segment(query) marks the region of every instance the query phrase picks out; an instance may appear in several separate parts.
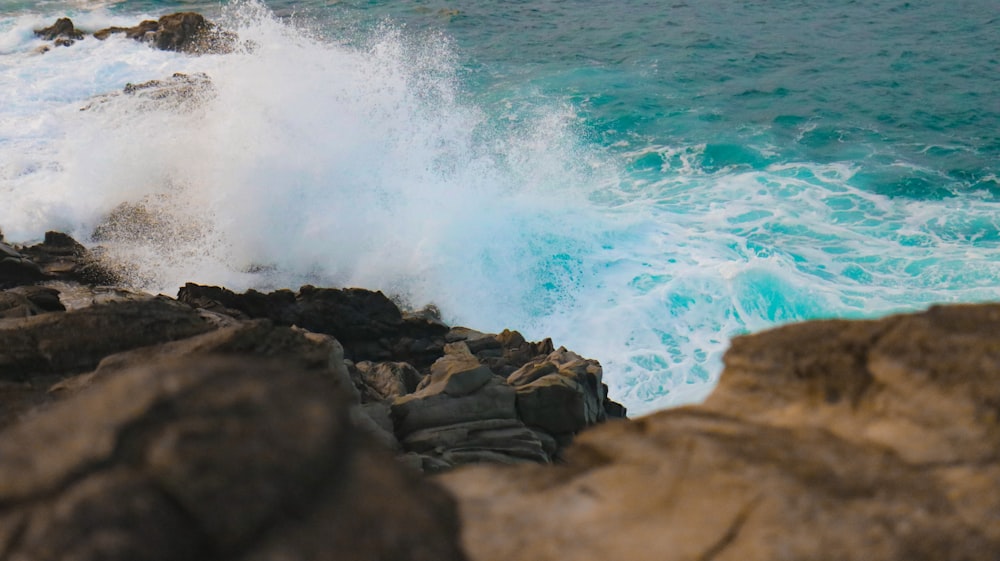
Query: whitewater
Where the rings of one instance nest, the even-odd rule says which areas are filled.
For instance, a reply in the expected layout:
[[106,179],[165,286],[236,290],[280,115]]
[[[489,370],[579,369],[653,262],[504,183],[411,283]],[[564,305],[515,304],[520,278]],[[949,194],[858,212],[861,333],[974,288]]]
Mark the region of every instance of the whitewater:
[[[672,5],[635,1],[610,6],[576,1],[515,3],[411,2],[63,2],[5,3],[0,11],[0,226],[7,241],[28,243],[55,229],[97,247],[140,289],[173,294],[186,282],[264,289],[316,285],[376,288],[415,308],[434,303],[448,322],[493,331],[511,328],[601,360],[612,395],[636,414],[702,399],[715,385],[730,338],[788,322],[819,318],[865,318],[947,302],[976,302],[1000,298],[1000,63],[1000,41],[991,30],[992,2],[968,1],[947,9],[881,2],[833,7],[803,1],[780,7],[750,3],[726,10],[715,2]],[[241,38],[237,52],[198,56],[159,51],[119,36],[100,41],[90,38],[40,54],[32,31],[68,15],[80,29],[92,31],[195,8]],[[192,104],[154,104],[138,96],[97,97],[177,73],[208,75],[212,85]],[[144,230],[97,241],[94,232],[121,204],[142,205],[155,219]]]

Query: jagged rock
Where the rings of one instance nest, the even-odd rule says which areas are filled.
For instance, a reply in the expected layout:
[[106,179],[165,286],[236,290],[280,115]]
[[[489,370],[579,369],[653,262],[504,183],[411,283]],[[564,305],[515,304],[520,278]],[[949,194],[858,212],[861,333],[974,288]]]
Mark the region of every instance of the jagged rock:
[[363,361],[356,364],[356,368],[361,381],[369,390],[369,394],[380,400],[390,400],[414,392],[423,377],[411,364],[400,362],[390,362],[372,363],[368,361]]
[[542,359],[533,360],[509,376],[507,382],[517,389],[517,404],[519,417],[528,425],[542,429],[554,435],[575,433],[589,426],[605,420],[606,416],[603,401],[605,391],[602,387],[602,368],[597,361],[583,358],[561,347]]
[[415,393],[396,398],[391,406],[396,433],[406,451],[433,458],[435,462],[423,462],[422,467],[425,471],[437,471],[466,463],[487,462],[514,463],[551,461],[544,445],[535,433],[516,418],[514,390],[473,356],[465,342],[456,342],[445,346],[446,355],[432,365],[430,374],[422,380]]
[[487,334],[462,327],[457,327],[450,330],[445,337],[446,342],[453,342],[464,341],[480,362],[487,366],[496,374],[503,377],[507,377],[533,359],[550,354],[554,350],[551,339],[547,339],[534,343],[526,341],[518,331],[505,330],[499,334]]
[[349,429],[345,397],[328,377],[261,360],[201,359],[139,367],[108,379],[0,433],[0,554],[11,560],[139,561],[168,559],[249,561],[266,559],[463,561],[457,542],[458,529],[453,502],[432,483],[419,479]]
[[332,335],[344,345],[346,356],[353,361],[401,361],[408,362],[419,368],[429,364],[440,355],[444,343],[443,336],[448,329],[440,323],[417,317],[404,318],[398,307],[382,293],[353,288],[335,289],[304,286],[296,293],[284,289],[266,294],[251,290],[239,295],[225,288],[197,285],[189,282],[179,291],[178,299],[192,306],[244,318],[267,318],[284,325],[297,325],[314,332]]
[[[402,438],[417,430],[491,419],[516,419],[515,390],[477,361],[462,343],[449,345],[451,352],[431,366],[431,374],[421,382],[421,388],[416,392],[396,399],[391,406],[397,436]],[[455,345],[463,345],[463,350],[456,349]]]
[[42,29],[34,30],[34,34],[39,37],[46,40],[56,40],[60,38],[71,40],[69,44],[72,44],[72,40],[76,40],[83,39],[84,33],[76,29],[71,19],[67,18],[60,18],[52,25]]
[[566,463],[555,467],[527,466],[503,469],[479,466],[450,472],[439,478],[459,499],[463,520],[463,542],[472,560],[686,560],[863,559],[867,561],[940,560],[994,561],[1000,548],[1000,355],[996,334],[1000,329],[1000,305],[934,307],[926,313],[868,321],[823,321],[789,326],[734,340],[718,387],[703,405],[663,411],[635,421],[607,423],[583,432],[566,452]]
[[197,54],[229,52],[235,47],[236,38],[234,34],[220,31],[216,26],[197,13],[191,12],[180,12],[160,17],[157,21],[146,20],[131,28],[113,27],[100,30],[94,33],[94,37],[102,41],[114,34],[124,33],[127,38],[145,42],[161,50],[177,51]]
[[64,377],[94,368],[105,356],[125,350],[197,335],[211,328],[197,313],[184,305],[165,298],[152,298],[145,300],[112,302],[59,314],[43,314],[25,318],[0,320],[0,380],[15,381],[27,381],[38,375],[55,375]]

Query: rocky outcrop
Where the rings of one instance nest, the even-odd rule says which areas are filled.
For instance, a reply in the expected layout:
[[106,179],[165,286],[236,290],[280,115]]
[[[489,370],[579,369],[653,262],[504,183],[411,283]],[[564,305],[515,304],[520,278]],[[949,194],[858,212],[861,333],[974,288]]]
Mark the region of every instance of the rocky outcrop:
[[[162,16],[156,20],[145,20],[132,27],[109,27],[93,33],[94,38],[105,40],[114,34],[121,34],[130,39],[146,43],[157,49],[195,54],[231,52],[235,47],[238,38],[233,33],[220,30],[215,24],[209,21],[200,14],[193,12],[180,12]],[[70,18],[60,18],[51,26],[33,31],[41,39],[53,41],[56,46],[72,46],[76,41],[84,39],[86,33],[76,28]],[[43,47],[39,52],[46,52],[49,47]]]
[[84,38],[84,33],[76,29],[72,21],[68,18],[60,18],[52,25],[42,29],[34,30],[34,33],[37,37],[54,42],[55,46],[70,46],[74,44],[76,40],[80,40]]
[[[600,384],[600,366],[561,349],[553,353],[551,340],[531,344],[515,331],[489,334],[445,326],[433,308],[404,313],[384,294],[360,289],[331,289],[306,286],[297,291],[234,293],[224,288],[189,284],[181,289],[178,300],[77,282],[102,269],[99,260],[69,236],[50,231],[42,244],[8,251],[21,274],[9,277],[17,287],[0,292],[0,319],[0,344],[0,426],[15,422],[34,407],[71,395],[129,368],[176,358],[217,354],[279,358],[288,366],[328,372],[353,396],[352,420],[358,429],[390,451],[406,454],[402,461],[421,470],[439,470],[472,462],[552,462],[576,432],[606,417],[593,414],[607,401]],[[96,240],[112,242],[132,236],[151,236],[160,229],[155,215],[138,205],[121,207],[93,233]],[[515,376],[516,385],[506,379],[524,365],[536,363],[557,361],[571,393],[538,389],[546,383]],[[575,374],[563,357],[584,369]],[[548,418],[574,420],[555,426]]]
[[444,561],[465,559],[457,544],[457,522],[452,501],[437,487],[396,465],[385,453],[360,439],[349,423],[348,397],[331,378],[276,362],[205,357],[131,368],[59,403],[0,434],[0,558],[41,561],[67,559],[83,561],[316,559]]
[[582,434],[566,452],[566,464],[551,467],[523,466],[513,469],[474,467],[447,473],[439,479],[458,497],[464,527],[462,540],[472,560],[710,560],[836,559],[895,560],[995,560],[1000,548],[1000,356],[995,335],[1000,329],[1000,305],[937,307],[925,313],[873,321],[821,321],[786,327],[734,340],[719,386],[704,405],[664,411],[635,421],[603,424]]
[[146,20],[130,28],[114,27],[103,29],[94,33],[95,38],[103,40],[115,34],[123,34],[128,38],[144,42],[162,50],[196,53],[226,52],[232,50],[236,38],[231,34],[219,31],[216,26],[200,14],[192,12],[180,12],[163,16],[156,20]]

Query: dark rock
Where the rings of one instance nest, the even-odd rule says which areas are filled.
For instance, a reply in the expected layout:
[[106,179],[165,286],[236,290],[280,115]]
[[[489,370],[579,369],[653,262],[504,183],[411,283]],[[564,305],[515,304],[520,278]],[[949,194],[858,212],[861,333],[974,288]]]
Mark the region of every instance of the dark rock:
[[199,39],[200,35],[208,32],[211,24],[201,15],[193,12],[182,12],[161,17],[158,22],[158,27],[151,42],[160,50],[185,51],[191,48]]
[[310,330],[330,334],[343,341],[355,341],[372,340],[396,333],[403,322],[402,315],[398,307],[382,293],[353,288],[343,289],[316,288],[311,286],[302,286],[296,298],[299,308],[298,323],[303,327]]
[[178,299],[192,306],[227,314],[241,318],[267,318],[284,325],[297,325],[314,332],[332,335],[343,344],[346,356],[353,361],[397,361],[408,362],[419,368],[428,365],[440,356],[446,327],[422,318],[404,318],[398,307],[382,293],[353,288],[343,289],[319,288],[304,285],[297,294],[285,289],[266,294],[251,290],[239,295],[227,289],[187,283],[179,292]]
[[0,288],[16,286],[36,282],[46,277],[38,265],[7,244],[0,242]]
[[175,51],[198,54],[207,53],[221,53],[233,51],[237,39],[234,34],[221,31],[201,15],[193,12],[180,12],[163,16],[156,21],[146,20],[131,28],[111,27],[97,31],[93,36],[103,41],[114,34],[123,33],[128,38],[145,42],[161,50]]
[[55,40],[60,38],[69,39],[83,39],[83,33],[76,29],[72,21],[68,18],[59,18],[53,25],[39,30],[34,30],[34,34],[39,37],[46,40]]
[[208,331],[210,327],[189,307],[165,298],[151,298],[144,300],[113,302],[58,314],[43,314],[25,318],[0,320],[0,380],[24,381],[40,374],[67,376],[93,368],[106,356],[126,350],[192,336]]
[[465,559],[457,544],[458,528],[453,502],[433,484],[419,479],[349,429],[345,397],[329,378],[264,360],[200,359],[136,368],[106,380],[0,433],[0,551],[8,559],[101,561],[303,559],[448,561]]
[[237,294],[226,288],[211,286],[203,286],[188,282],[178,293],[178,300],[196,308],[206,309],[226,314],[238,319],[259,318],[269,319],[280,325],[297,325],[298,313],[295,294],[287,289],[265,294],[252,289],[242,294]]
[[43,243],[21,249],[24,255],[39,266],[44,279],[51,280],[72,281],[87,284],[115,284],[121,281],[121,277],[103,264],[98,256],[91,252],[71,237],[62,232],[46,232]]

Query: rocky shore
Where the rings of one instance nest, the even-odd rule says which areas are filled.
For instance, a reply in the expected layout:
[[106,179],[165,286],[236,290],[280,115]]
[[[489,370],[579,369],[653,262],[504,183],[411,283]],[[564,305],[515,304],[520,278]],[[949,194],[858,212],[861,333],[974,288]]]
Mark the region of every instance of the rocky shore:
[[53,232],[40,244],[24,248],[0,243],[0,545],[0,559],[262,559],[683,560],[734,559],[996,560],[1000,545],[1000,305],[957,305],[874,321],[818,321],[735,339],[719,386],[705,403],[626,421],[624,408],[608,398],[599,364],[546,341],[528,342],[514,330],[493,335],[443,324],[433,309],[405,312],[379,291],[309,287],[265,293],[187,284],[174,299],[114,287],[115,276],[96,256],[67,236]]
[[[609,398],[600,364],[546,340],[530,342],[517,332],[487,333],[444,323],[434,307],[408,311],[379,291],[308,286],[266,293],[187,283],[174,295],[152,295],[129,289],[97,248],[89,249],[63,233],[49,232],[42,243],[24,247],[0,241],[0,559],[13,561],[198,560],[418,560],[527,561],[562,560],[750,561],[855,559],[869,561],[998,561],[1000,550],[1000,304],[953,305],[871,321],[819,320],[734,339],[718,386],[706,402],[629,420],[624,407]],[[236,41],[196,14],[175,14],[134,26],[84,33],[66,19],[36,33],[57,47],[119,35],[160,48],[195,53],[225,50]],[[213,91],[209,76],[179,74],[96,99],[86,109],[108,107],[123,98],[185,107]],[[91,237],[98,242],[150,234],[157,218],[138,205],[119,207]]]

